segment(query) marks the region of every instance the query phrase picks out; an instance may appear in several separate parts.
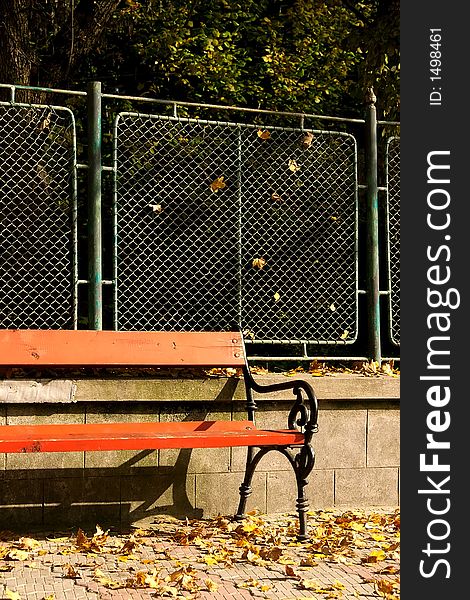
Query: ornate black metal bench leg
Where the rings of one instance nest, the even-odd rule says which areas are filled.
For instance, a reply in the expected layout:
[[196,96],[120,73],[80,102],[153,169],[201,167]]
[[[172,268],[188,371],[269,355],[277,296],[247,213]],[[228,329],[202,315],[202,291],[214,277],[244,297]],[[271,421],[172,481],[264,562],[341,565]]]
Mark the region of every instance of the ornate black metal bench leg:
[[298,477],[297,472],[296,474],[298,495],[296,502],[296,504],[299,520],[299,533],[298,537],[299,541],[304,541],[308,539],[307,528],[307,514],[309,503],[305,495],[305,487],[308,482],[304,479]]
[[276,450],[280,452],[287,457],[293,468],[296,479],[297,487],[297,497],[296,504],[299,520],[299,529],[298,540],[303,541],[308,540],[307,525],[307,521],[308,501],[305,494],[305,488],[307,484],[307,479],[313,468],[315,460],[313,448],[309,445],[306,445],[301,448],[296,450],[280,447],[269,447],[257,449],[252,447],[248,448],[245,474],[243,482],[240,487],[240,500],[237,512],[234,518],[240,520],[245,516],[247,500],[252,491],[252,480],[256,467],[263,456],[269,451]]
[[257,449],[253,447],[247,447],[247,456],[245,474],[243,482],[240,486],[239,490],[240,494],[240,499],[238,509],[236,513],[235,518],[239,520],[245,516],[247,500],[252,491],[252,478],[259,460],[271,449],[268,448]]
[[306,541],[309,537],[307,531],[307,513],[309,504],[305,494],[305,488],[308,482],[307,479],[313,469],[315,458],[313,448],[309,445],[304,445],[294,457],[290,450],[283,452],[289,459],[293,467],[297,484],[297,499],[296,504],[299,520],[299,532],[298,537],[299,541]]

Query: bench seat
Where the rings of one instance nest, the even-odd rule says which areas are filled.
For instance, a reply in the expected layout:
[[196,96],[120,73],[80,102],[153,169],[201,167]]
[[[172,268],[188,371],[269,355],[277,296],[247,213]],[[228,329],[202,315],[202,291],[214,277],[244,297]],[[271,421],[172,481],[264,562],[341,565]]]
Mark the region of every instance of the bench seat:
[[5,426],[1,428],[0,452],[15,453],[86,451],[197,448],[210,448],[244,446],[286,446],[303,445],[305,435],[295,430],[258,430],[251,421],[193,421],[184,422],[110,423],[22,425]]

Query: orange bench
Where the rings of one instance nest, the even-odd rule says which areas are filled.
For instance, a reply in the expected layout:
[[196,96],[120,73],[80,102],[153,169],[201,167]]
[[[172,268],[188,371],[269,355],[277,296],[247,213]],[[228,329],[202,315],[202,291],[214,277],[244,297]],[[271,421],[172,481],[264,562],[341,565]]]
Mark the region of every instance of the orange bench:
[[[0,330],[0,365],[10,367],[62,368],[79,367],[217,367],[242,369],[246,391],[247,421],[218,421],[58,424],[36,425],[7,425],[0,427],[0,452],[10,453],[189,448],[247,447],[247,458],[244,479],[240,487],[240,500],[236,517],[241,518],[244,514],[254,472],[261,458],[269,451],[275,450],[286,456],[293,468],[297,484],[297,508],[299,516],[299,539],[307,539],[306,514],[308,504],[305,494],[307,479],[313,468],[315,459],[312,437],[317,428],[318,405],[313,389],[305,380],[292,380],[270,385],[260,385],[253,378],[248,367],[243,339],[239,332],[189,332],[57,330]],[[288,417],[288,428],[280,430],[260,430],[255,425],[256,404],[252,393],[271,393],[280,390],[292,390],[295,400]]]

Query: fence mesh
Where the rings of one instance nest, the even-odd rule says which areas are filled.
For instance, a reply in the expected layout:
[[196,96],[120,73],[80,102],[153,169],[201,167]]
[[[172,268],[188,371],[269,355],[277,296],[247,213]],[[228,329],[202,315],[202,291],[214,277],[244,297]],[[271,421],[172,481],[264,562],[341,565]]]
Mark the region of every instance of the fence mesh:
[[73,328],[76,322],[75,295],[76,236],[75,231],[75,126],[72,113],[68,109],[47,106],[0,103],[0,328]]
[[396,345],[400,345],[400,139],[397,137],[390,137],[387,143],[387,161],[386,165],[387,179],[388,241],[390,292],[390,329],[391,341]]
[[120,113],[115,124],[116,327],[120,329],[213,329],[239,327],[250,330],[259,341],[303,340],[320,343],[351,342],[357,336],[357,203],[356,144],[353,137],[345,133],[316,131],[311,135],[300,129],[285,129],[127,113]]

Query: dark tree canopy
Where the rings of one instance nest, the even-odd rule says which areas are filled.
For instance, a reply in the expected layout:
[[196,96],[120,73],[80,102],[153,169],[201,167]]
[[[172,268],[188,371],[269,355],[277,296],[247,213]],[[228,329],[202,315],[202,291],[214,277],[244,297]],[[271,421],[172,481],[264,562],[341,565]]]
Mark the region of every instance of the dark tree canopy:
[[227,0],[70,0],[63,2],[52,0],[0,0],[0,78],[1,82],[56,87],[82,87],[91,78],[103,81],[108,90],[155,97],[329,114],[350,115],[361,111],[366,87],[374,86],[382,116],[397,119],[399,115],[399,0],[323,0],[247,0],[243,2]]

